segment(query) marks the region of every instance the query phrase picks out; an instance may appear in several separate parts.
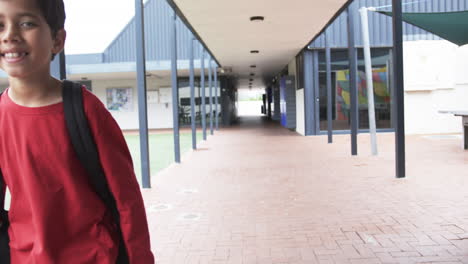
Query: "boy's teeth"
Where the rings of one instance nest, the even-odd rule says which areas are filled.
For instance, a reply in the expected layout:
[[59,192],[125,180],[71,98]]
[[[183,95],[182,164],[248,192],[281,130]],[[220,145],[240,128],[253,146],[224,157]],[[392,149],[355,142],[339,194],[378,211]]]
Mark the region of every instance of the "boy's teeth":
[[20,57],[23,53],[6,53],[5,56],[7,58],[16,58]]

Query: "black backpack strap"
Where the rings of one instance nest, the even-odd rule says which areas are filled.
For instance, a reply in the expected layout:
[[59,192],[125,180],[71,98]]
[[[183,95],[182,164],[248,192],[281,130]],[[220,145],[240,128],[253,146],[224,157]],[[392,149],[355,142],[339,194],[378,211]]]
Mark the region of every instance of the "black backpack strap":
[[0,231],[2,231],[6,232],[9,226],[8,210],[7,212],[5,209],[5,201],[6,189],[6,185],[4,181],[2,172],[0,170],[0,207],[1,205],[0,212]]
[[[1,169],[0,172],[0,207],[1,205],[0,212],[0,263],[10,264],[10,252],[9,241],[10,241],[8,233],[9,224],[8,211],[4,210],[5,204],[6,186]],[[1,91],[0,96],[4,95]]]
[[[1,197],[0,222],[1,220],[0,229],[0,263],[10,264],[10,250],[9,243],[10,241],[8,233],[9,223],[8,213],[9,212],[4,209],[4,202],[5,194],[6,190],[3,178],[3,176],[0,171],[0,192],[2,192]],[[5,192],[3,192],[3,191],[5,187]]]
[[95,191],[107,207],[111,212],[117,227],[119,238],[119,254],[117,262],[119,264],[128,263],[128,257],[122,235],[120,224],[120,215],[117,208],[115,200],[110,190],[103,170],[100,161],[97,148],[92,136],[84,110],[82,90],[82,85],[78,83],[74,83],[70,81],[63,80],[63,98],[64,112],[67,129],[73,146],[78,158],[90,177],[90,181]]
[[[1,169],[0,171],[0,202],[1,210],[4,210],[4,204],[5,196],[5,192],[2,191],[5,186],[4,179],[3,181],[3,176],[1,172]],[[3,93],[2,91],[0,94],[0,98],[3,94]]]
[[[6,185],[3,178],[3,175],[0,168],[0,207],[1,205],[0,212],[0,220],[2,223],[0,228],[5,228],[3,227],[8,226],[8,222],[7,213],[4,208],[5,206],[5,201],[6,189]],[[0,98],[3,94],[3,93],[2,91],[0,94]],[[3,218],[7,217],[6,218],[6,219]]]
[[5,201],[6,189],[6,185],[4,181],[2,172],[0,170],[0,207],[1,205],[0,212],[0,231],[3,232],[7,232],[9,225],[8,211],[5,210]]

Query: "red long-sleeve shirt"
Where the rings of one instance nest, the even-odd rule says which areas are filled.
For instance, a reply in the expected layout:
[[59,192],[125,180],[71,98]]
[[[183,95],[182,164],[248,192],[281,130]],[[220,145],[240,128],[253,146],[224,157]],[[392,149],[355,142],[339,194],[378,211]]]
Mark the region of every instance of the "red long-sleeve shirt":
[[[116,264],[118,241],[112,219],[108,210],[98,196],[94,193],[89,181],[89,177],[78,160],[71,144],[64,119],[63,103],[31,108],[15,104],[5,91],[0,98],[0,167],[12,197],[9,215],[10,223],[9,232],[12,264],[63,264]],[[97,97],[83,88],[84,109],[88,119],[90,128],[99,152],[100,160],[110,188],[116,200],[121,219],[121,228],[131,264],[146,264],[155,263],[150,248],[148,228],[142,197],[133,169],[131,157],[121,131],[115,121]]]

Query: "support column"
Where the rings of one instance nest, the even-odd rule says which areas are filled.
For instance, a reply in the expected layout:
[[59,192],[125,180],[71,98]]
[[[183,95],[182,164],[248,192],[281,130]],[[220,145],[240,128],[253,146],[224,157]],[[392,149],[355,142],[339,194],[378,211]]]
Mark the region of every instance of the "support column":
[[402,7],[401,0],[392,0],[393,24],[393,66],[395,94],[395,127],[396,171],[396,178],[406,178],[405,163],[405,138],[404,115],[404,80],[403,69],[404,65],[403,60],[403,42],[402,19]]
[[179,99],[178,92],[177,69],[177,51],[176,22],[177,16],[174,10],[172,14],[171,37],[171,73],[172,95],[173,117],[173,124],[174,146],[174,158],[176,163],[180,163],[180,151],[179,118]]
[[205,94],[206,90],[205,83],[205,51],[202,46],[201,57],[201,86],[201,98],[202,112],[201,119],[203,135],[203,140],[207,140],[206,123],[206,113]]
[[209,105],[210,129],[210,135],[213,135],[213,107],[212,92],[213,88],[212,75],[212,59],[210,56],[209,63]]
[[366,7],[362,7],[359,11],[361,16],[361,23],[363,46],[365,65],[366,79],[367,89],[368,111],[369,128],[371,141],[371,149],[372,155],[377,155],[378,153],[377,147],[376,124],[375,110],[374,95],[373,76],[372,67],[372,61],[370,43],[368,15],[368,10]]
[[145,56],[144,19],[143,5],[142,0],[135,0],[136,44],[136,55],[138,98],[139,124],[140,151],[141,157],[142,183],[143,188],[151,188],[150,179],[149,149],[148,144],[148,132],[147,111],[146,78],[146,70],[145,65],[146,61]]
[[219,129],[219,110],[218,93],[218,87],[219,89],[218,82],[218,73],[217,75],[218,66],[216,65],[214,69],[214,73],[215,93],[215,128],[217,132]]
[[313,60],[312,51],[305,50],[303,59],[304,67],[304,100],[305,122],[305,134],[306,136],[315,134],[315,121],[313,116],[314,114],[314,110],[315,102],[314,97],[313,74]]
[[196,108],[195,100],[195,96],[194,75],[194,48],[195,40],[194,38],[190,40],[189,54],[190,60],[189,70],[190,72],[189,80],[190,84],[190,92],[191,118],[192,140],[192,148],[193,150],[197,149],[196,136],[196,121],[195,106]]
[[54,59],[51,63],[50,68],[51,75],[55,78],[59,80],[63,80],[66,79],[66,67],[65,54],[63,50],[61,53],[57,54],[56,55]]
[[330,47],[329,34],[327,34],[327,30],[325,30],[325,43],[326,51],[325,49],[326,69],[326,74],[327,96],[327,127],[328,143],[333,143],[333,129],[332,104],[332,93],[331,72],[331,51]]
[[320,85],[319,80],[319,54],[318,50],[314,50],[313,53],[313,68],[312,66],[313,71],[314,101],[314,128],[315,126],[314,134],[317,135],[320,133],[320,99],[319,95],[320,91],[319,86]]
[[357,101],[358,97],[357,92],[357,52],[355,46],[355,7],[354,9],[355,2],[349,5],[347,12],[348,12],[348,34],[349,74],[350,100],[350,108],[351,134],[351,151],[352,155],[357,155],[357,145],[358,123],[358,105]]

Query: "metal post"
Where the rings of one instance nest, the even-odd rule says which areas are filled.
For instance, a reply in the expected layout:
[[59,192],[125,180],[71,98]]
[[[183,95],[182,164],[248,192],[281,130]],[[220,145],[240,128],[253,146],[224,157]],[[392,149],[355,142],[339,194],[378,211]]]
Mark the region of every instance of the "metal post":
[[314,120],[315,128],[315,132],[314,132],[317,136],[320,132],[320,100],[319,93],[320,95],[319,68],[319,51],[314,49],[313,54],[313,78],[314,94],[315,98],[314,103],[314,115],[313,117],[315,121]]
[[214,85],[215,91],[215,127],[218,132],[219,129],[219,110],[218,93],[218,73],[217,75],[218,66],[216,65],[214,69],[214,79],[215,87]]
[[143,5],[142,0],[135,0],[136,44],[136,59],[138,94],[139,127],[141,163],[142,175],[142,182],[143,188],[151,188],[150,177],[149,149],[148,142],[148,130],[147,113],[146,76],[145,61],[146,63],[145,54],[144,21]]
[[212,77],[212,60],[210,56],[209,63],[209,72],[208,70],[209,76],[209,105],[210,129],[210,135],[213,135],[213,111],[212,92],[213,88]]
[[62,80],[66,79],[66,67],[65,54],[63,50],[61,53],[57,54],[56,55],[53,61],[51,62],[50,67],[50,72],[53,77],[57,79]]
[[171,43],[171,73],[172,95],[173,117],[173,123],[174,145],[174,157],[176,163],[180,163],[180,151],[179,118],[179,99],[178,92],[177,69],[177,51],[176,22],[177,16],[174,10],[172,14]]
[[195,101],[195,97],[194,76],[194,47],[195,39],[193,38],[190,42],[189,52],[190,62],[189,68],[190,74],[189,78],[190,86],[190,96],[191,114],[191,118],[192,140],[192,149],[196,149],[197,148],[196,141],[196,123],[195,106],[196,108]]
[[402,20],[402,7],[401,0],[392,0],[393,24],[393,44],[394,48],[393,55],[393,70],[395,81],[395,109],[396,119],[395,126],[396,160],[396,178],[403,178],[406,176],[405,167],[405,138],[404,115],[404,84],[403,65],[403,43]]
[[60,79],[62,80],[66,79],[66,59],[65,52],[63,51],[59,54],[60,62]]
[[333,128],[332,124],[333,120],[332,115],[332,94],[331,73],[331,51],[330,46],[329,35],[325,30],[325,43],[326,51],[325,49],[326,67],[326,72],[327,94],[327,125],[328,143],[332,143],[333,141]]
[[369,128],[371,140],[371,149],[372,155],[377,155],[377,150],[376,127],[375,113],[374,94],[372,68],[370,45],[369,29],[368,22],[368,10],[365,6],[359,9],[361,17],[361,25],[363,42],[363,46],[365,62],[366,80],[367,88],[368,110],[369,124]]
[[351,151],[352,155],[357,155],[357,144],[358,122],[358,105],[357,101],[358,97],[357,92],[357,52],[355,46],[355,42],[354,9],[354,3],[349,5],[347,12],[348,12],[348,39],[349,61],[349,76],[350,98],[350,110],[351,132]]
[[202,114],[202,120],[201,118],[203,135],[203,140],[207,140],[206,123],[206,113],[205,94],[206,90],[205,83],[205,52],[202,46],[201,57],[201,94]]
[[304,50],[303,60],[304,66],[303,64],[304,70],[304,99],[305,121],[305,135],[307,136],[315,134],[315,122],[314,124],[315,119],[313,115],[315,111],[314,108],[315,105],[314,100],[314,87],[313,80],[314,82],[313,69],[313,55],[312,51]]

